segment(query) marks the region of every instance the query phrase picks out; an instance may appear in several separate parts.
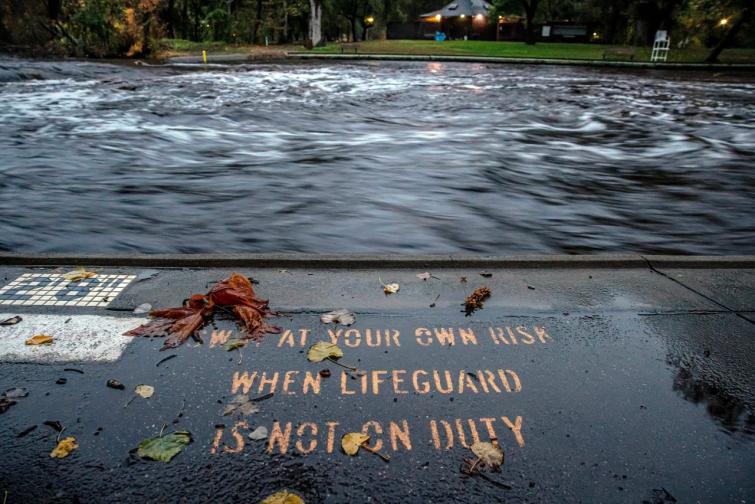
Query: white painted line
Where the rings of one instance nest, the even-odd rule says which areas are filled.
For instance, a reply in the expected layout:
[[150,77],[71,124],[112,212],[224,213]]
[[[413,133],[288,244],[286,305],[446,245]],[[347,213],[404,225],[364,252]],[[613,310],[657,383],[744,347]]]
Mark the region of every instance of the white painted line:
[[[18,324],[10,326],[0,326],[0,362],[22,362],[45,363],[68,362],[112,362],[118,360],[125,349],[135,338],[122,335],[126,331],[146,322],[147,318],[137,317],[118,317],[91,315],[58,315],[20,314],[23,320]],[[29,346],[24,344],[26,340],[37,334],[46,334],[54,337],[52,345]],[[7,319],[19,314],[13,313],[0,313],[0,320]]]

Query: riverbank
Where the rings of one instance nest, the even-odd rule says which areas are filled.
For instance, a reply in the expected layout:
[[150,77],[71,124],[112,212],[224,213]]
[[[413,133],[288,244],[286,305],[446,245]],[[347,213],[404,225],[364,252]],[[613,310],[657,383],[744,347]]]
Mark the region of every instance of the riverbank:
[[[0,321],[20,317],[0,327],[0,381],[5,391],[0,439],[6,451],[0,463],[0,487],[12,501],[91,500],[110,494],[121,500],[206,500],[242,492],[253,502],[284,488],[301,495],[308,503],[366,501],[377,493],[386,501],[465,501],[471,493],[488,502],[505,496],[524,502],[643,501],[661,494],[680,501],[739,501],[754,492],[749,470],[755,461],[752,436],[755,287],[755,257],[550,256],[526,257],[201,256],[175,257],[9,256],[0,256]],[[190,294],[205,293],[234,270],[253,279],[255,294],[268,300],[276,316],[266,320],[281,330],[247,342],[233,317],[220,310],[194,340],[160,353],[165,338],[124,337],[123,333],[146,322],[145,310],[180,305]],[[459,469],[474,442],[495,439],[506,455],[501,473],[468,476]],[[168,464],[141,459],[136,449],[144,440],[183,431],[190,439]],[[362,430],[370,436],[370,446],[391,458],[388,463],[363,449],[354,459],[341,451],[341,436]],[[344,354],[337,362],[308,360],[308,349],[320,340],[336,344]],[[480,309],[465,315],[464,298],[483,285],[491,291]],[[347,325],[322,322],[320,314],[342,308],[352,311],[356,320]],[[77,448],[63,460],[49,457],[57,439],[73,437]],[[70,284],[62,276],[80,264],[97,276]],[[52,336],[52,344],[32,347],[23,343],[35,333]],[[387,295],[382,284],[397,283],[399,291]]]
[[[375,55],[383,58],[404,56],[408,59],[423,57],[496,58],[530,61],[555,61],[606,62],[610,64],[635,63],[649,63],[651,51],[649,47],[616,46],[597,44],[559,43],[541,43],[529,45],[520,42],[470,41],[386,40],[358,42],[357,50],[350,48],[344,52],[348,54]],[[167,39],[162,42],[163,49],[157,55],[159,59],[170,60],[174,59],[198,61],[204,49],[211,59],[228,61],[231,54],[236,55],[238,60],[257,59],[281,59],[287,57],[316,57],[320,55],[336,55],[342,53],[340,44],[333,42],[309,51],[298,45],[276,46],[235,45],[216,42],[193,42],[175,39]],[[675,48],[670,51],[667,64],[702,64],[710,49],[693,47],[681,49]],[[725,50],[720,57],[720,64],[726,65],[739,64],[755,64],[755,49],[734,48]]]
[[[364,54],[442,56],[459,56],[567,60],[620,61],[650,62],[651,47],[640,47],[571,43],[538,43],[534,45],[528,45],[522,42],[492,41],[470,41],[394,40],[360,42],[358,52]],[[709,52],[708,48],[671,48],[667,63],[702,63]],[[719,59],[723,64],[744,63],[755,64],[755,49],[735,49],[726,49]],[[329,54],[341,53],[341,48],[335,42],[315,49],[311,53]]]

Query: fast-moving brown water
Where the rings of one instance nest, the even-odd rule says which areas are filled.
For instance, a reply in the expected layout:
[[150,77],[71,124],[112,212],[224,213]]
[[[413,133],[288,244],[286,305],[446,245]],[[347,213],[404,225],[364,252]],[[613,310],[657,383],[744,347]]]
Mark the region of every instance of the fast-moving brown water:
[[20,252],[179,252],[484,253],[488,254],[624,252],[703,254],[755,253],[755,78],[750,74],[721,75],[536,66],[496,66],[438,63],[293,64],[192,68],[0,59],[0,250]]

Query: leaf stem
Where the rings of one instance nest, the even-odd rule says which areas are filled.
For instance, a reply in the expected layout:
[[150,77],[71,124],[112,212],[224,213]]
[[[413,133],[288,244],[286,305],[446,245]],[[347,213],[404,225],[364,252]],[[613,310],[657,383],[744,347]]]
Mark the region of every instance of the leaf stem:
[[346,369],[348,369],[354,372],[357,372],[358,370],[357,368],[353,367],[340,363],[333,358],[331,357],[327,357],[327,361],[328,360],[333,363]]
[[369,452],[370,452],[379,456],[383,461],[388,462],[390,461],[390,457],[381,453],[373,448],[369,447],[366,443],[360,446]]

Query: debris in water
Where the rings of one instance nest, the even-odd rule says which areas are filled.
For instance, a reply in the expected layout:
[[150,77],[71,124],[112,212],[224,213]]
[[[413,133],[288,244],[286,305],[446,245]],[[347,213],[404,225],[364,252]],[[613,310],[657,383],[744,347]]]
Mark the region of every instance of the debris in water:
[[62,377],[56,380],[56,384],[63,385],[67,383],[67,379]]
[[427,281],[432,275],[428,272],[423,272],[416,275],[418,278],[424,281]]
[[490,297],[491,293],[490,288],[483,286],[478,288],[470,295],[466,298],[464,303],[466,315],[469,315],[478,309],[482,308],[484,301]]

